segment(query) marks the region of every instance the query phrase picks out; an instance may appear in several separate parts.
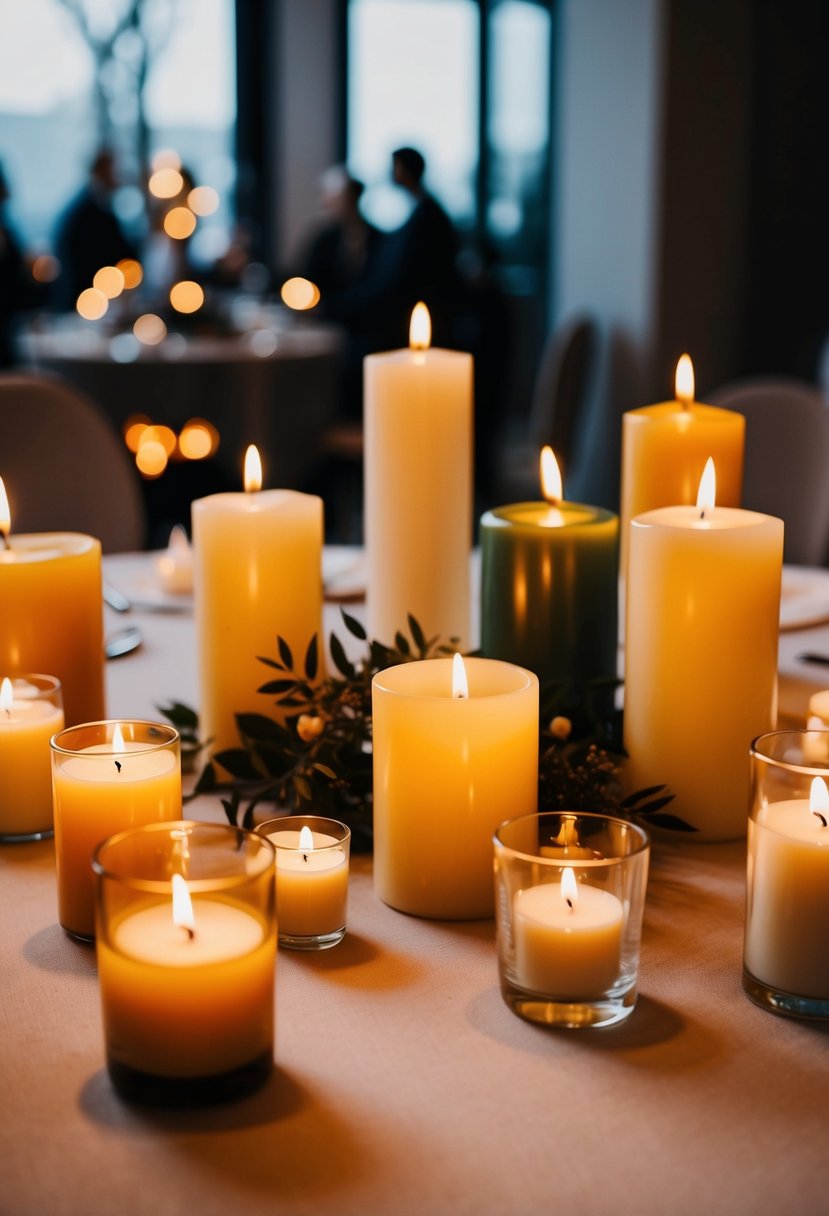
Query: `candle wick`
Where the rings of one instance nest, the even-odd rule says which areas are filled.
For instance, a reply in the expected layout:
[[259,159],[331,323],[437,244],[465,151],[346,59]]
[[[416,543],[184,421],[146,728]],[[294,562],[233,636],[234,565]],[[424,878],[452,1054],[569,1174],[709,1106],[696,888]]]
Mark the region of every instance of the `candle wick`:
[[566,902],[568,906],[572,911],[573,908],[573,903],[571,899],[570,898],[566,898]]
[[119,774],[120,774],[122,767],[121,763],[117,760],[114,761],[117,770]]
[[820,811],[814,810],[812,813],[817,816],[821,823],[823,827],[829,826],[829,823],[826,818]]
[[181,926],[184,930],[188,936],[188,940],[193,941],[195,937],[195,931],[192,927],[188,926]]
[[707,510],[703,507],[700,511],[700,520],[704,520],[706,511]]
[[307,864],[308,858],[308,857],[306,853],[303,853],[303,859]]

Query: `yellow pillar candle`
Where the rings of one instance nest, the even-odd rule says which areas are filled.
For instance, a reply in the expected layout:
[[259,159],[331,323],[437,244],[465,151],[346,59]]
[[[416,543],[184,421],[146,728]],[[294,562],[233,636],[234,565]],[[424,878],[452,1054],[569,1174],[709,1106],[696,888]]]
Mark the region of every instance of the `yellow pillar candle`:
[[[276,896],[279,944],[300,948],[315,948],[337,944],[343,937],[346,923],[349,863],[349,830],[336,822],[315,817],[303,826],[280,826],[280,821],[271,821],[257,829],[272,842],[276,851]],[[299,817],[289,817],[284,824],[296,825]],[[325,830],[328,824],[339,833]]]
[[32,839],[51,834],[53,819],[49,741],[53,735],[64,728],[64,716],[60,701],[60,683],[51,677],[28,675],[14,680],[5,677],[0,680],[0,840]]
[[594,999],[608,993],[620,975],[624,915],[621,901],[612,893],[577,882],[572,868],[563,871],[560,883],[546,883],[518,891],[514,899],[513,928],[515,936],[515,977],[518,984],[532,992],[559,999]]
[[622,418],[621,518],[621,571],[626,574],[630,522],[637,515],[665,506],[693,504],[706,460],[712,456],[717,467],[719,501],[722,506],[737,507],[741,505],[745,419],[738,413],[694,401],[694,371],[689,355],[682,355],[676,369],[676,399],[627,411]]
[[96,845],[111,835],[131,827],[180,818],[182,805],[179,736],[170,726],[142,722],[101,722],[68,729],[55,736],[52,745],[55,842],[60,923],[71,935],[89,940],[95,935],[94,886],[91,859]]
[[195,614],[200,678],[200,718],[203,737],[210,740],[212,752],[240,746],[235,713],[274,711],[257,691],[267,680],[268,671],[256,656],[276,657],[276,637],[281,635],[291,648],[295,662],[300,668],[313,635],[322,636],[322,597],[323,502],[319,497],[288,490],[261,491],[261,468],[255,448],[249,449],[245,472],[246,493],[222,493],[192,503]]
[[829,796],[824,778],[813,779],[811,798],[775,802],[756,808],[749,822],[746,929],[744,962],[752,978],[773,989],[810,999],[829,1001],[829,952],[826,940],[829,909]]
[[529,814],[537,809],[538,755],[538,679],[534,674],[506,662],[477,658],[463,660],[469,691],[464,697],[462,673],[453,683],[453,660],[444,658],[401,664],[375,675],[372,686],[374,775],[374,885],[379,898],[398,910],[426,917],[461,919],[493,915],[492,834],[506,816]]
[[697,507],[678,506],[645,513],[632,521],[627,596],[624,733],[631,790],[665,782],[676,797],[668,809],[698,830],[695,840],[731,840],[746,833],[749,783],[748,750],[753,737],[771,729],[775,721],[778,629],[783,539],[783,521],[759,513],[713,506],[714,490],[701,485]]
[[470,629],[469,555],[471,546],[473,399],[473,366],[470,354],[430,348],[429,317],[423,304],[413,312],[410,348],[369,356],[365,361],[365,526],[367,557],[367,603],[369,636],[389,643],[406,624],[408,614],[414,615],[427,634],[467,641]]
[[11,514],[3,483],[0,478],[0,670],[10,674],[39,670],[53,675],[61,682],[66,722],[70,724],[100,719],[104,716],[104,646],[100,541],[92,537],[77,533],[10,534]]

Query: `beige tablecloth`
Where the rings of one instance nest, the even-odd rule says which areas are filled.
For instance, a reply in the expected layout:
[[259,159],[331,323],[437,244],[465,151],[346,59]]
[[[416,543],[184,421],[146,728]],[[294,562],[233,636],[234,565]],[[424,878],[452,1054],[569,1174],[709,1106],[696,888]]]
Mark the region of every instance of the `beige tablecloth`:
[[[745,852],[743,843],[715,846],[654,844],[645,923],[639,1004],[626,1026],[598,1032],[551,1032],[524,1023],[511,1014],[498,993],[492,923],[433,923],[395,913],[373,895],[370,859],[353,860],[348,933],[341,947],[315,956],[280,952],[277,970],[277,1072],[264,1092],[240,1103],[202,1112],[154,1112],[125,1105],[113,1093],[105,1072],[94,953],[67,938],[57,925],[53,847],[49,842],[0,849],[2,1024],[0,1031],[0,1213],[4,1216],[244,1216],[330,1213],[334,1216],[528,1216],[532,1213],[700,1216],[829,1211],[829,1157],[825,1108],[829,1087],[829,1035],[817,1026],[778,1018],[750,1004],[740,986]],[[194,701],[195,645],[190,617],[141,614],[144,648],[108,667],[110,713],[145,715],[165,696]],[[108,565],[114,582],[137,567],[117,558]],[[221,818],[216,803],[201,801],[196,816]]]

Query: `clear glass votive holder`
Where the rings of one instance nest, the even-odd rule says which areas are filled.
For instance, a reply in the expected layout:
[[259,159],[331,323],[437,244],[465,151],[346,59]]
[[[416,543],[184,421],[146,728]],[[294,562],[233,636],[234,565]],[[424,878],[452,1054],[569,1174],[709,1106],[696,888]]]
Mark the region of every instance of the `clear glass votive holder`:
[[829,949],[827,945],[829,907],[829,730],[795,730],[765,733],[754,740],[750,749],[751,785],[748,836],[746,906],[743,970],[743,987],[750,998],[760,1006],[786,1016],[829,1020]]
[[339,821],[313,815],[295,815],[272,819],[261,824],[255,829],[275,847],[278,941],[280,946],[296,950],[322,950],[336,945],[345,937],[351,830]]
[[65,725],[60,681],[55,676],[29,673],[5,678],[0,672],[0,843],[35,841],[53,836],[53,814],[50,751],[50,738]]
[[535,1023],[564,1028],[604,1027],[626,1020],[636,1003],[641,931],[649,862],[649,838],[642,828],[621,819],[583,812],[550,812],[522,816],[499,825],[494,838],[497,951],[501,992],[506,1003],[518,1016]]
[[117,834],[97,846],[92,864],[97,878],[97,955],[108,1072],[116,1090],[126,1099],[167,1106],[190,1106],[227,1100],[253,1091],[266,1081],[273,1067],[275,954],[276,946],[272,845],[258,834],[226,825],[178,821],[148,825]]
[[117,832],[148,823],[180,819],[182,811],[180,741],[178,732],[170,726],[147,721],[109,720],[72,726],[56,734],[51,741],[55,844],[60,925],[71,935],[87,942],[95,937],[95,888],[91,860],[96,845]]

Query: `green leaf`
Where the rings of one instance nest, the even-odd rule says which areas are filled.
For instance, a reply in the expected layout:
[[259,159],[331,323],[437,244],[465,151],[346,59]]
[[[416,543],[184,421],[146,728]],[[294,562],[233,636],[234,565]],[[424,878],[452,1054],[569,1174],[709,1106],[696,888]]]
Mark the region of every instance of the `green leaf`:
[[408,617],[409,630],[416,646],[422,655],[428,648],[424,633],[417,619],[409,612]]
[[287,732],[276,722],[264,715],[249,713],[241,713],[234,715],[240,735],[258,741],[278,742],[283,740]]
[[658,793],[666,788],[664,784],[660,784],[645,788],[637,791],[631,794],[622,801],[620,805],[625,808],[634,806]]
[[361,623],[354,617],[341,608],[341,616],[346,627],[351,634],[360,640],[367,640],[367,632]]
[[657,813],[652,813],[645,816],[648,823],[661,828],[691,833],[698,830],[679,817],[671,814]]
[[409,655],[411,651],[411,648],[408,640],[402,632],[398,631],[395,635],[395,644],[400,653],[404,655]]
[[316,677],[318,669],[318,639],[316,634],[314,634],[308,646],[305,658],[305,673],[306,677],[309,681],[313,681]]
[[214,758],[215,762],[225,769],[235,778],[245,780],[255,780],[261,777],[259,770],[254,766],[249,752],[241,748],[225,750],[216,754]]
[[349,679],[354,679],[356,673],[353,665],[348,659],[342,644],[333,632],[330,636],[330,649],[333,662],[342,675]]
[[291,649],[285,639],[280,636],[277,639],[280,657],[287,670],[293,671],[294,663]]
[[233,827],[237,827],[237,819],[240,802],[240,796],[238,790],[233,789],[230,800],[223,798],[220,800],[229,823]]
[[255,804],[252,802],[247,808],[243,817],[241,826],[247,830],[253,830],[253,820]]
[[311,785],[305,777],[297,775],[293,779],[293,783],[296,790],[300,797],[307,801],[312,800],[312,792]]
[[179,702],[174,702],[168,706],[157,706],[159,712],[177,728],[189,731],[196,731],[198,727],[198,715],[193,709]]
[[286,670],[285,666],[281,663],[273,659],[262,656],[257,656],[258,661],[272,668],[282,671]]
[[281,679],[269,682],[259,687],[257,691],[263,694],[280,694],[292,689],[296,686],[296,680],[292,679]]
[[214,765],[209,761],[197,780],[193,793],[197,795],[209,792],[215,789],[217,782],[217,777]]
[[319,762],[315,762],[312,767],[316,770],[332,780],[336,780],[337,776],[336,772],[328,766]]

